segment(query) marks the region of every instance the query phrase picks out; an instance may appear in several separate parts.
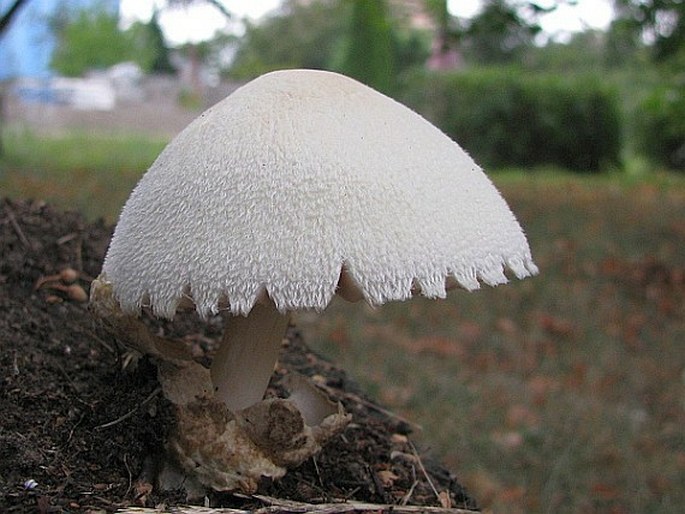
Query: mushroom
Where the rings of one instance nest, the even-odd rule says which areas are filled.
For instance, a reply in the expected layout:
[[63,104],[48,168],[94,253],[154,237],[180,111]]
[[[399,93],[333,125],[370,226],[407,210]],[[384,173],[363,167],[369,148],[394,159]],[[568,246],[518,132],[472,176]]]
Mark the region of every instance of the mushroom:
[[71,284],[77,281],[80,277],[80,273],[72,268],[68,267],[62,269],[59,273],[40,277],[36,282],[34,286],[34,290],[40,289],[42,287],[47,283],[60,281],[65,284]]
[[[537,273],[525,235],[511,211],[489,179],[463,149],[414,111],[354,80],[329,71],[289,70],[269,73],[250,82],[199,116],[166,147],[130,195],[118,222],[100,274],[90,290],[93,310],[140,350],[158,358],[164,391],[179,406],[194,406],[182,415],[195,420],[184,424],[196,426],[220,404],[227,406],[221,423],[243,428],[245,416],[268,419],[254,410],[285,412],[292,407],[262,401],[291,312],[308,309],[322,312],[336,294],[352,301],[363,299],[373,306],[419,295],[443,299],[450,288],[478,289],[481,282],[492,286],[507,282],[506,269],[520,279]],[[207,374],[173,343],[150,334],[137,319],[143,309],[169,320],[184,306],[192,306],[202,319],[221,314],[226,318],[223,340]],[[306,427],[321,432],[310,446],[313,453],[324,440],[343,427],[348,417],[335,409],[325,409],[310,391],[291,395]],[[188,473],[196,466],[183,435],[185,450],[177,451]],[[204,476],[201,483],[217,488],[235,488],[235,483]],[[278,466],[294,464],[268,452],[260,453]],[[264,424],[251,440],[258,447],[265,435]]]
[[[59,273],[40,277],[34,285],[34,290],[45,289],[55,290],[64,294],[68,299],[80,303],[88,302],[88,295],[82,287],[75,283],[81,276],[80,272],[68,267],[61,270]],[[61,297],[51,294],[46,297],[47,303],[56,303],[61,301]]]

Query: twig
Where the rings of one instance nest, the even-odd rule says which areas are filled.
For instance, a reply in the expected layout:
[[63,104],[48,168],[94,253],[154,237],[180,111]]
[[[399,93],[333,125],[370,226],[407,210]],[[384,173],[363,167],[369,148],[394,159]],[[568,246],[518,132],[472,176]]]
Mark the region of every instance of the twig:
[[325,489],[321,476],[319,468],[316,457],[316,455],[312,457],[312,459],[318,481],[321,488],[323,492]]
[[380,479],[377,473],[371,469],[371,468],[368,464],[365,466],[367,472],[371,477],[377,494],[382,498],[384,502],[387,502],[390,496],[387,493],[384,485]]
[[341,393],[347,398],[359,403],[370,409],[395,419],[412,427],[417,431],[422,432],[423,430],[422,426],[415,423],[403,417],[353,393],[345,391],[340,391],[325,384],[320,384],[316,383],[315,385],[325,391],[331,396]]
[[18,359],[17,352],[15,349],[12,353],[13,356],[12,361],[12,375],[16,376],[20,375],[21,372],[18,363]]
[[60,246],[78,237],[80,235],[76,232],[73,232],[61,237],[56,240],[56,244]]
[[123,496],[127,498],[132,488],[132,473],[127,461],[127,458],[128,454],[124,454],[123,461],[124,464],[128,474],[128,487],[124,495]]
[[117,357],[119,356],[119,352],[118,352],[110,345],[101,338],[95,334],[95,332],[91,330],[85,330],[87,336],[91,338],[102,346],[113,355]]
[[414,466],[412,466],[412,475],[414,480],[410,488],[407,492],[403,497],[400,504],[403,506],[406,506],[414,492],[415,489],[419,482],[416,476],[416,472]]
[[78,240],[78,244],[75,249],[76,253],[76,263],[77,269],[81,272],[83,272],[83,239],[82,235],[79,235]]
[[81,423],[84,419],[86,414],[82,414],[80,418],[73,426],[70,431],[66,443],[65,441],[65,446],[68,445],[71,440],[76,429]]
[[81,392],[67,372],[65,368],[60,364],[56,364],[56,368],[57,367],[64,377],[67,383],[74,393],[77,401],[90,408],[92,408],[92,405],[85,401],[82,397]]
[[120,417],[114,420],[98,426],[94,427],[95,430],[98,430],[111,427],[120,423],[134,415],[137,410],[151,401],[161,392],[161,387],[158,387],[145,399],[139,404],[131,410]]
[[358,486],[353,489],[349,491],[346,492],[345,497],[341,500],[346,502],[348,501],[352,501],[349,499],[352,498],[361,488],[361,486]]
[[22,244],[25,248],[29,250],[33,250],[33,247],[21,228],[12,210],[8,207],[6,207],[7,216],[19,239]]
[[229,508],[213,508],[190,506],[182,506],[174,507],[164,511],[158,509],[131,507],[118,510],[118,514],[158,514],[162,512],[168,512],[176,514],[305,514],[348,514],[388,512],[395,514],[418,514],[422,513],[435,514],[476,514],[480,512],[466,509],[418,506],[409,506],[373,504],[361,502],[349,502],[318,504],[303,503],[255,495],[247,498],[254,498],[268,504],[268,506],[253,510]]
[[[259,495],[251,496],[270,506],[265,509],[259,509],[254,512],[261,513],[278,512],[283,514],[290,513],[344,514],[356,512],[377,512],[390,511],[396,514],[431,513],[440,514],[473,514],[478,511],[451,508],[420,506],[405,506],[386,504],[374,504],[362,502],[348,501],[343,503],[311,504],[280,499]],[[281,510],[268,509],[274,507]],[[221,509],[214,511],[220,513]]]
[[415,446],[412,441],[408,441],[409,444],[415,456],[419,466],[427,481],[434,493],[439,502],[441,500],[440,496],[425,468]]

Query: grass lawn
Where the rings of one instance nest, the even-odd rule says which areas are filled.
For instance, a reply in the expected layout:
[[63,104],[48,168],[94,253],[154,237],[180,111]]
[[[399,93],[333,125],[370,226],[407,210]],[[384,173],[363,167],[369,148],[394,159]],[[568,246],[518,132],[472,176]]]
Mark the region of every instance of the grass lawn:
[[29,132],[7,131],[3,134],[4,156],[0,157],[0,196],[31,198],[45,200],[67,209],[79,210],[90,220],[101,216],[112,222],[116,221],[119,212],[130,192],[142,174],[152,163],[167,142],[131,135],[115,137],[82,133],[68,134],[57,137],[39,137]]
[[374,309],[337,302],[321,316],[302,315],[299,320],[309,341],[358,379],[390,409],[424,426],[424,440],[494,512],[677,513],[685,503],[685,325],[685,188],[681,185],[664,188],[654,185],[621,186],[602,180],[523,180],[500,183],[501,189],[526,229],[541,273],[540,277],[476,292],[454,291],[446,301],[415,300]]
[[[677,513],[685,503],[685,223],[685,179],[671,175],[639,180],[617,177],[581,177],[550,173],[526,175],[510,172],[493,177],[526,230],[541,276],[473,293],[454,291],[446,301],[415,300],[375,308],[336,300],[324,314],[298,313],[296,320],[310,344],[358,379],[370,393],[394,412],[424,427],[421,437],[439,459],[453,469],[489,511],[508,513],[643,513]],[[147,168],[164,144],[133,139],[97,140],[87,136],[69,136],[56,141],[14,134],[4,140],[9,153],[0,163],[0,195],[44,198],[112,221],[141,173]]]

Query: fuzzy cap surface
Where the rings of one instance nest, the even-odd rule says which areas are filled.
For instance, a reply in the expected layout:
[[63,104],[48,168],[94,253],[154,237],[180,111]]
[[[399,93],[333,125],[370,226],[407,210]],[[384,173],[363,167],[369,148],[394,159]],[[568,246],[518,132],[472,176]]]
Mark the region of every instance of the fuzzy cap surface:
[[444,298],[448,281],[470,289],[507,282],[506,269],[519,279],[537,273],[524,232],[504,200],[482,170],[458,145],[414,111],[348,77],[325,71],[290,70],[269,73],[253,80],[199,116],[166,147],[132,192],[121,214],[102,269],[123,309],[133,313],[148,305],[157,316],[172,318],[182,297],[191,296],[200,315],[207,316],[226,306],[235,314],[247,315],[260,295],[267,294],[279,310],[324,309],[335,293],[343,266],[370,304],[407,299],[418,291],[428,297]]

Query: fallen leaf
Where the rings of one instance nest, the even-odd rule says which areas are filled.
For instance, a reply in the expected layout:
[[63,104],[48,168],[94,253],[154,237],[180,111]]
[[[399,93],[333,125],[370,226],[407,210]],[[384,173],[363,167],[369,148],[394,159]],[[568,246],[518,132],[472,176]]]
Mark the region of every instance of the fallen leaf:
[[562,318],[547,314],[540,314],[538,318],[538,324],[542,329],[551,335],[561,337],[571,337],[574,333],[574,326],[570,321]]
[[446,491],[442,491],[438,494],[438,498],[442,508],[447,509],[451,509],[452,507],[452,501],[450,496],[448,492]]
[[405,444],[409,441],[408,440],[407,436],[402,434],[397,433],[393,433],[391,437],[391,442],[395,444]]
[[513,428],[518,427],[524,427],[528,428],[535,427],[539,424],[539,416],[527,406],[522,404],[512,404],[507,410],[505,419],[508,426]]
[[518,332],[518,327],[514,321],[509,318],[504,317],[498,319],[496,324],[497,329],[505,335],[509,337],[515,336]]
[[377,472],[377,476],[384,487],[388,488],[392,487],[394,483],[399,477],[399,476],[389,470],[382,470]]
[[596,496],[605,501],[617,499],[620,495],[620,491],[614,486],[602,482],[594,483],[591,489],[592,494]]
[[537,406],[541,406],[545,404],[550,394],[551,393],[559,389],[559,383],[557,379],[543,375],[535,375],[528,380],[527,385],[532,397],[533,404]]
[[513,450],[518,448],[522,446],[524,441],[523,435],[519,432],[515,431],[509,431],[505,432],[496,432],[491,435],[493,442],[506,450]]

